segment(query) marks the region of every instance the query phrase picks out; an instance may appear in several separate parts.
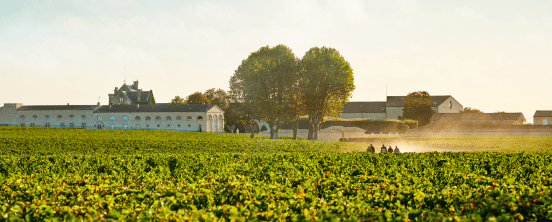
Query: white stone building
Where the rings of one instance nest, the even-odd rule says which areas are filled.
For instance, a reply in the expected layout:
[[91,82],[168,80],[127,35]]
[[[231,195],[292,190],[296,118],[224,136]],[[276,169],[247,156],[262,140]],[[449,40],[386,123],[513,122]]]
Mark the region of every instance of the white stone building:
[[[397,119],[403,115],[404,102],[405,96],[387,96],[387,101],[371,102],[350,102],[345,104],[343,111],[339,118],[350,119],[362,118],[381,119]],[[436,113],[458,113],[463,110],[463,106],[455,99],[451,95],[437,96],[431,96],[432,102],[430,105]]]
[[106,106],[92,105],[65,105],[43,106],[25,106],[19,103],[6,103],[0,109],[0,126],[24,126],[47,127],[70,127],[90,129],[138,129],[161,130],[169,130],[205,132],[224,132],[224,112],[218,106],[214,105],[192,104],[194,105],[170,105],[166,104],[160,105],[110,105]]

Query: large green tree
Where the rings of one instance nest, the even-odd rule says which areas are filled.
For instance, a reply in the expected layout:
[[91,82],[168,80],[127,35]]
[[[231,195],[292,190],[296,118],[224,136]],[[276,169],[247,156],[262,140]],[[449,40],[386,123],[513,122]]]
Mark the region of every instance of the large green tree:
[[170,103],[172,105],[176,105],[180,104],[181,105],[186,104],[186,103],[185,99],[179,96],[174,96],[176,97],[172,99]]
[[186,103],[189,104],[211,104],[211,102],[203,93],[199,92],[196,92],[186,97]]
[[278,45],[272,48],[268,46],[262,47],[257,51],[250,54],[242,63],[234,73],[230,81],[230,97],[235,99],[231,102],[240,102],[249,115],[259,120],[263,120],[270,125],[271,138],[278,139],[278,132],[282,124],[289,116],[286,106],[291,101],[294,87],[298,85],[299,74],[298,69],[298,60],[288,46]]
[[425,91],[419,91],[413,92],[408,94],[404,101],[403,114],[403,119],[408,119],[417,120],[420,125],[425,125],[429,124],[431,118],[435,112],[430,105],[433,102],[429,93]]
[[229,103],[229,99],[227,94],[224,90],[219,88],[219,89],[212,88],[205,91],[204,95],[210,100],[211,104],[217,105],[217,106],[223,110],[227,110],[225,109],[227,108]]
[[299,86],[301,89],[301,100],[304,105],[304,110],[309,116],[309,130],[308,139],[318,139],[318,132],[321,125],[324,121],[324,116],[336,116],[340,114],[343,107],[348,101],[351,96],[351,92],[355,89],[353,71],[350,65],[336,49],[327,47],[313,47],[304,55],[300,62],[302,77]]

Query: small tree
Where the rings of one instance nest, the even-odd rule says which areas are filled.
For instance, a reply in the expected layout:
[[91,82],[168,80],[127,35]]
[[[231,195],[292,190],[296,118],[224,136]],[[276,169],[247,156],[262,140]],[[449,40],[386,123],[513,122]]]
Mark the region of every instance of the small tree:
[[459,112],[461,113],[484,113],[481,110],[469,107],[464,107],[462,111]]
[[184,100],[185,99],[179,96],[174,96],[176,97],[172,99],[170,103],[172,105],[182,105],[186,104],[186,101]]
[[203,93],[199,92],[196,92],[192,94],[188,96],[187,95],[186,102],[188,104],[211,104],[211,102]]
[[417,120],[419,124],[424,125],[429,124],[430,120],[433,115],[435,111],[431,107],[430,105],[432,101],[431,97],[428,92],[424,91],[420,91],[414,92],[408,94],[404,101],[403,116],[404,119],[408,119]]
[[206,91],[205,91],[204,95],[210,100],[211,104],[217,105],[217,106],[223,110],[226,110],[229,104],[229,99],[227,94],[224,90],[219,88],[220,89],[218,89],[213,88]]

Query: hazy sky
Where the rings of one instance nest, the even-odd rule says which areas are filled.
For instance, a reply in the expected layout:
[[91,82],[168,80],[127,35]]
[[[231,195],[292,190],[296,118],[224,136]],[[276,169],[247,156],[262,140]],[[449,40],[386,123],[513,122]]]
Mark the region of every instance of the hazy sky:
[[242,60],[262,46],[282,44],[288,45],[299,58],[313,46],[326,46],[336,48],[353,67],[356,87],[351,101],[385,101],[386,84],[390,95],[405,95],[410,92],[424,90],[433,95],[451,95],[463,105],[487,111],[522,112],[531,123],[535,110],[552,109],[552,0],[546,0],[487,0],[427,0],[383,0],[361,1],[352,0],[216,1],[146,1],[118,0],[28,1],[0,0],[0,103],[15,102],[31,105],[78,104],[95,104],[101,95],[101,104],[107,104],[109,94],[123,83],[125,66],[127,84],[139,78],[141,89],[153,91],[157,102],[168,102],[177,95],[184,96],[211,88],[228,89],[228,81]]

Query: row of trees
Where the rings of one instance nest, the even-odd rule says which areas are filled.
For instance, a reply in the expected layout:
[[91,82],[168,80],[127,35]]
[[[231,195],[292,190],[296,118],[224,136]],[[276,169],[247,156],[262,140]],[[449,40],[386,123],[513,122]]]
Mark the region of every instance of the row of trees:
[[196,92],[187,96],[185,99],[179,96],[174,96],[176,97],[171,100],[170,104],[213,104],[224,110],[228,107],[229,102],[227,93],[222,89],[217,89],[213,88],[209,89],[203,93],[201,92]]
[[242,121],[252,129],[255,120],[262,120],[269,124],[271,138],[277,139],[280,128],[284,122],[292,122],[294,138],[295,140],[298,130],[298,118],[302,115],[309,115],[309,128],[308,139],[317,139],[319,129],[326,115],[337,115],[351,96],[351,92],[355,89],[352,69],[349,64],[336,49],[325,47],[313,47],[300,59],[296,57],[290,48],[284,45],[278,45],[274,47],[265,46],[252,53],[238,66],[230,80],[230,90],[228,94],[232,108],[227,124],[231,121]]

